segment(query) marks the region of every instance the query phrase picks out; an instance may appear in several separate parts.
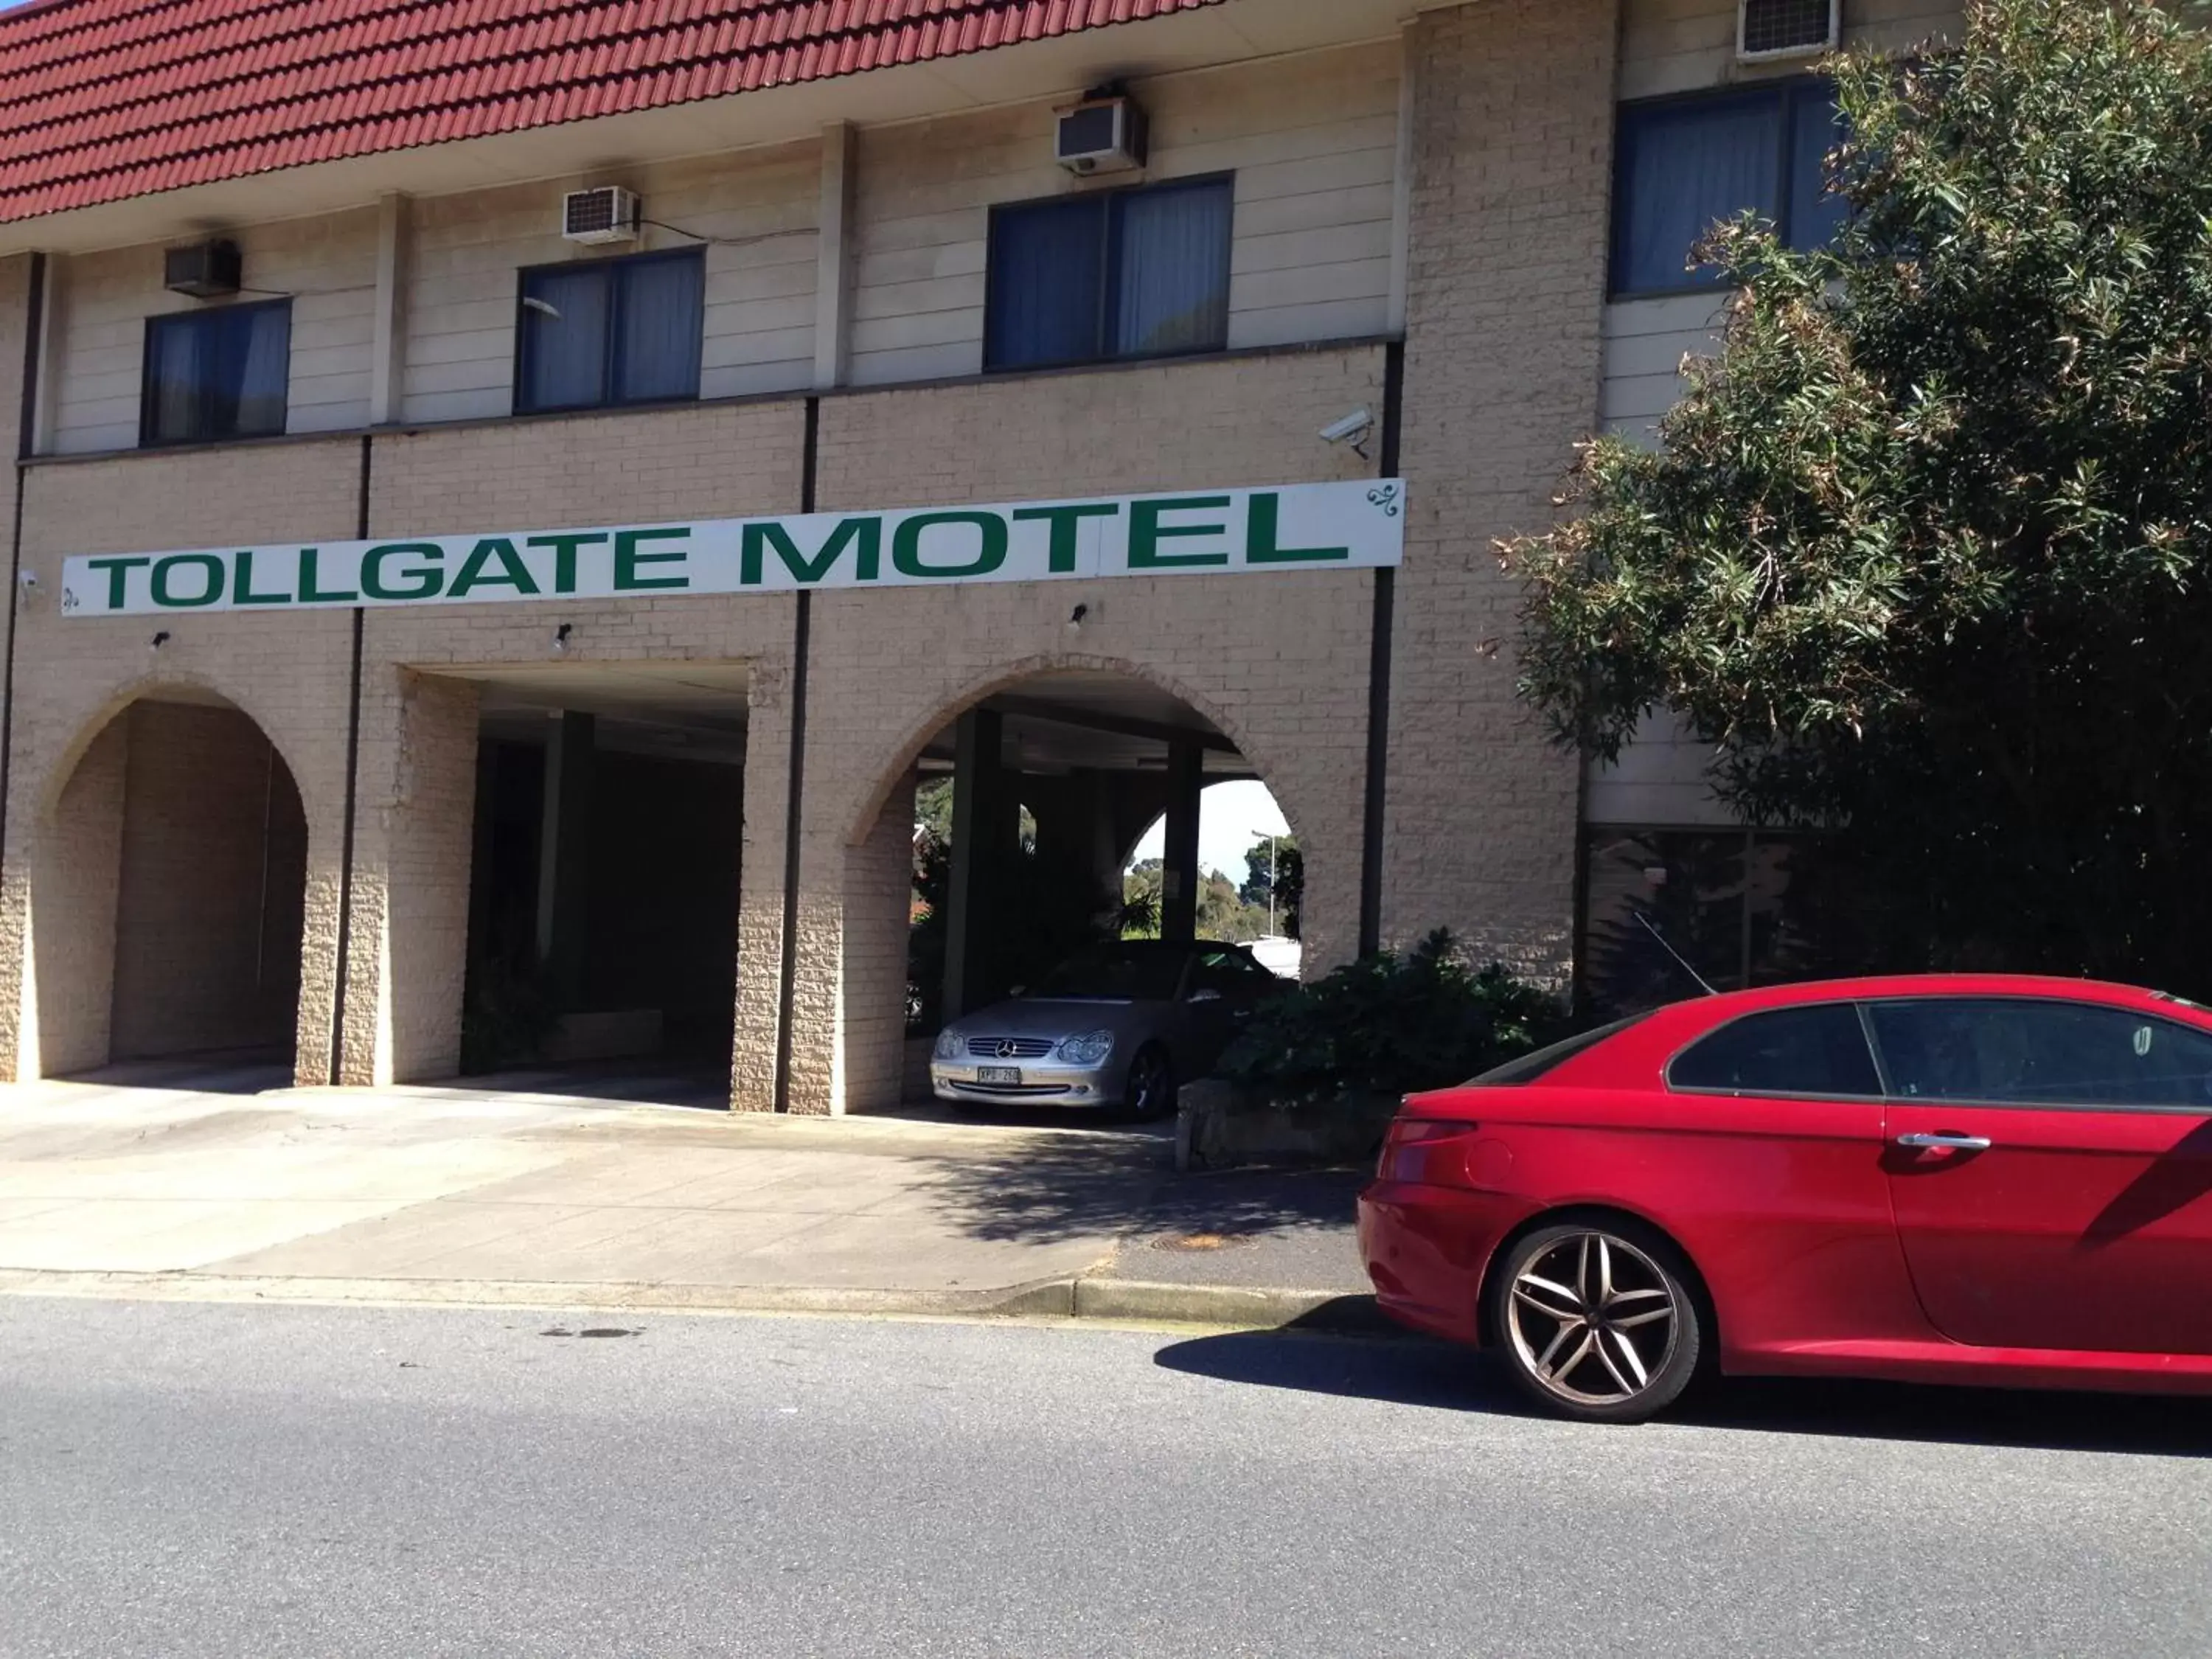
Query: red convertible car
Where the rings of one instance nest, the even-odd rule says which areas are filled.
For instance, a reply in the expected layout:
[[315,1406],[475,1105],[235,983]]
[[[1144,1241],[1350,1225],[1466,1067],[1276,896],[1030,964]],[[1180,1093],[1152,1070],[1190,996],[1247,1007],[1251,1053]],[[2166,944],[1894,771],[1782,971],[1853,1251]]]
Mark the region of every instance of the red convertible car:
[[1384,1309],[1411,1326],[1496,1349],[1524,1390],[1556,1412],[1594,1421],[1638,1421],[1666,1407],[1705,1365],[1731,1374],[1833,1375],[2020,1386],[2212,1392],[2212,1012],[2159,994],[2096,982],[2005,976],[1925,976],[1814,983],[1726,994],[1664,1007],[1523,1057],[1461,1087],[1408,1097],[1358,1205],[1362,1253]]

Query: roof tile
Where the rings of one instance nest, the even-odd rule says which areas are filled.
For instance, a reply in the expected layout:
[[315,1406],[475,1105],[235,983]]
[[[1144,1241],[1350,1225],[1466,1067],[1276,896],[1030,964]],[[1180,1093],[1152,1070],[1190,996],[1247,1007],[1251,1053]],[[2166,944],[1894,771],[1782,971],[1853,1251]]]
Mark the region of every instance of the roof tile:
[[544,125],[949,57],[1222,3],[1224,0],[40,0],[0,15],[0,223],[290,167]]

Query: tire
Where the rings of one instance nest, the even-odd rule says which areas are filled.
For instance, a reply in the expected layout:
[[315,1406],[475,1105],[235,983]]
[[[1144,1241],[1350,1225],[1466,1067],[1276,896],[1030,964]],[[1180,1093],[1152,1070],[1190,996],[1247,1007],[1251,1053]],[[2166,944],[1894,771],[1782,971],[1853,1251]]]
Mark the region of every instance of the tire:
[[1139,1121],[1152,1121],[1175,1112],[1178,1089],[1169,1053],[1158,1043],[1148,1043],[1133,1057],[1124,1089],[1124,1105],[1130,1115]]
[[1542,1225],[1515,1243],[1502,1257],[1488,1288],[1486,1328],[1492,1334],[1500,1360],[1522,1391],[1547,1412],[1583,1422],[1622,1424],[1646,1421],[1674,1403],[1695,1376],[1708,1337],[1706,1319],[1688,1265],[1676,1248],[1655,1230],[1626,1218],[1609,1216]]

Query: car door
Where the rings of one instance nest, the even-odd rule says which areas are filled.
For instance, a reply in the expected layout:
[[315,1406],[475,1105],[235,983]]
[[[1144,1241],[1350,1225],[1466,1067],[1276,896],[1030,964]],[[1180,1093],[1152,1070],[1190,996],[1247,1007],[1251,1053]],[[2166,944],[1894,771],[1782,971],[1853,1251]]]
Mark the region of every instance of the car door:
[[1886,1164],[1899,1231],[1917,1293],[1931,1322],[1948,1337],[1973,1346],[2197,1354],[2212,1352],[2212,1032],[2143,1009],[2053,997],[1904,999],[1867,1005],[1890,1099]]
[[1211,1068],[1251,1013],[1253,987],[1241,970],[1249,961],[1242,953],[1225,947],[1200,946],[1194,957],[1185,980],[1184,994],[1188,1029],[1188,1058],[1182,1062],[1187,1075],[1202,1075]]

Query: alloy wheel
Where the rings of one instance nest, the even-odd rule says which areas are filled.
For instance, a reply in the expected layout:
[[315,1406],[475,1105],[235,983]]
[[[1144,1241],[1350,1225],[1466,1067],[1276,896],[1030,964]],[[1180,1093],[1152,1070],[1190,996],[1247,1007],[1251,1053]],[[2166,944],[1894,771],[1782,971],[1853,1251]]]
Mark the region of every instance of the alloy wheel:
[[1626,1406],[1650,1390],[1672,1358],[1683,1314],[1673,1281],[1647,1254],[1618,1236],[1596,1230],[1578,1230],[1557,1237],[1525,1262],[1511,1282],[1505,1311],[1510,1340],[1526,1376],[1543,1391],[1576,1407],[1606,1407]]
[[1169,1066],[1164,1055],[1157,1049],[1147,1048],[1133,1060],[1127,1088],[1127,1107],[1135,1115],[1143,1119],[1157,1116],[1164,1110],[1170,1084]]

